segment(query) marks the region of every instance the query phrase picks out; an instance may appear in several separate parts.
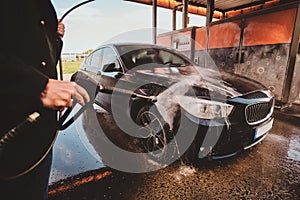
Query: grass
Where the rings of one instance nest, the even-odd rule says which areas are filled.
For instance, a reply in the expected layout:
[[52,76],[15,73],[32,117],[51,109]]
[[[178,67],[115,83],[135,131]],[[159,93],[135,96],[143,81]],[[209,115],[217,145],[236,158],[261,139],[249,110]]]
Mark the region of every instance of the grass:
[[[77,71],[78,71],[79,68],[82,62],[83,61],[63,61],[62,64],[63,74],[72,74]],[[57,65],[58,74],[59,73],[60,73],[59,69],[59,65]]]

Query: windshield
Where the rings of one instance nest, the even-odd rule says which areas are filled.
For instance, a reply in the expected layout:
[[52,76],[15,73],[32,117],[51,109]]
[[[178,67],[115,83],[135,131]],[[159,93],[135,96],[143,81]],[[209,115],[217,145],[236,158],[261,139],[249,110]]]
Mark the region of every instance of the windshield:
[[[137,66],[152,63],[158,64],[160,65],[155,65],[155,67],[162,66],[160,67],[172,66],[177,67],[181,67],[186,66],[191,64],[190,62],[179,55],[176,54],[171,51],[164,49],[152,47],[137,46],[133,46],[127,45],[129,46],[121,46],[117,47],[118,50],[122,59],[126,66],[129,70]],[[154,65],[146,65],[150,67]]]

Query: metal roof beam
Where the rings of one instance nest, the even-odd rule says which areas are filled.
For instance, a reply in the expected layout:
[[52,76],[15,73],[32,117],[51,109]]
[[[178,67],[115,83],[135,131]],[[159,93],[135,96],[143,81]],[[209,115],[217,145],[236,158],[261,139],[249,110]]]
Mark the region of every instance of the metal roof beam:
[[263,3],[267,2],[271,0],[260,0],[262,1],[258,1],[242,5],[234,7],[228,8],[229,9],[224,9],[223,12],[226,12],[234,10],[238,10],[250,7],[259,5],[260,4],[265,4]]

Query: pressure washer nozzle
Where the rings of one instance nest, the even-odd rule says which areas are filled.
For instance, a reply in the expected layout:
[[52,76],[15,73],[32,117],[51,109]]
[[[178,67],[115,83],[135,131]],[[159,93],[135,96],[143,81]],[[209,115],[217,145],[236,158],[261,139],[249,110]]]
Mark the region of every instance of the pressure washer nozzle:
[[151,96],[149,97],[153,103],[156,103],[157,101],[157,96]]

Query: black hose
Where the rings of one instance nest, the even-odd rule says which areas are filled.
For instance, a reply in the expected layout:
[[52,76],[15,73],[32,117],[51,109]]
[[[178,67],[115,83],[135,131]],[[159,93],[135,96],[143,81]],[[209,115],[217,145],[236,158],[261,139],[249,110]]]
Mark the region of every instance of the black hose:
[[61,23],[65,17],[71,12],[75,9],[85,4],[96,0],[88,0],[83,2],[82,2],[74,6],[70,9],[64,14],[63,15],[60,20]]
[[[74,6],[66,12],[63,15],[60,19],[59,22],[62,22],[65,17],[71,12],[77,8],[81,6],[90,2],[94,1],[96,0],[88,0],[83,2],[82,2]],[[63,80],[63,76],[62,61],[60,56],[59,61],[59,66],[60,76],[60,80]]]

